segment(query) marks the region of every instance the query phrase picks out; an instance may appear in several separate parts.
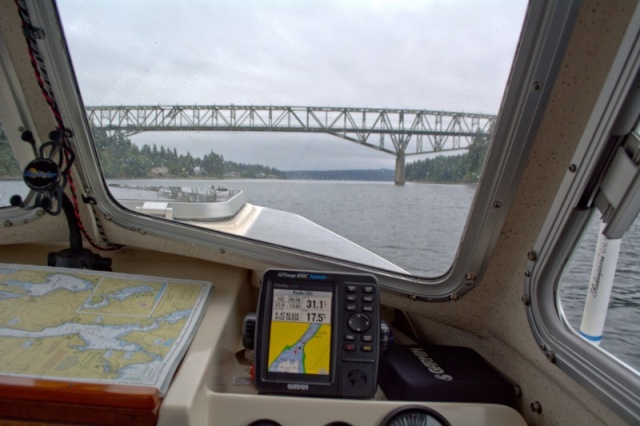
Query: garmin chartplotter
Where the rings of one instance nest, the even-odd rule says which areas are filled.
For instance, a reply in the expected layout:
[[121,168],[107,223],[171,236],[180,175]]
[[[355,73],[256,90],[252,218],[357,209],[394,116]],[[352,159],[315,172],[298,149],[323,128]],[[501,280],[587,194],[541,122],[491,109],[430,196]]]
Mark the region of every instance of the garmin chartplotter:
[[372,398],[376,391],[378,363],[381,345],[381,334],[386,342],[387,334],[381,332],[378,284],[374,275],[274,270],[268,270],[264,275],[261,286],[257,314],[248,316],[244,326],[244,342],[246,349],[255,349],[255,385],[260,393],[293,394],[308,396],[328,396],[350,398]]

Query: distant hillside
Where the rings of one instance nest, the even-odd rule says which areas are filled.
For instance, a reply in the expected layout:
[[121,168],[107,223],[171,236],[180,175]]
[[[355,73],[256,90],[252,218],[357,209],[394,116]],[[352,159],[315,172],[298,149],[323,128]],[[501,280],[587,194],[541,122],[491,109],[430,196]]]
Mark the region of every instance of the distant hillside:
[[394,171],[389,169],[379,169],[377,170],[339,170],[319,171],[315,170],[297,171],[286,171],[282,172],[286,177],[287,179],[300,180],[343,180],[366,181],[394,181]]

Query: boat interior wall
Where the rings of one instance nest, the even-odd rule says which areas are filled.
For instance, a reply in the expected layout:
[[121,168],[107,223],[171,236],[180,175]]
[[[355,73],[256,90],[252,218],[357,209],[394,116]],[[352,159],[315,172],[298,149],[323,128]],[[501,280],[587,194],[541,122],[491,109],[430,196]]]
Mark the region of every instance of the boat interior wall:
[[10,219],[3,219],[3,227],[0,232],[3,244],[14,244],[27,243],[35,241],[52,242],[68,241],[68,233],[65,222],[58,216],[51,216],[47,215],[40,217],[33,215],[29,221],[30,226],[24,226],[24,224],[16,221],[15,217]]

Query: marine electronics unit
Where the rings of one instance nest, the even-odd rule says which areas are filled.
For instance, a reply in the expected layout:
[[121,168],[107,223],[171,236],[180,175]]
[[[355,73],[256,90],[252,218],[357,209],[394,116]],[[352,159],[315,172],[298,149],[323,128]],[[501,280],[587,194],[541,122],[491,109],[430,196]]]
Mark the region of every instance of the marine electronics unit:
[[260,291],[257,314],[251,314],[245,319],[243,344],[247,350],[255,350],[254,378],[256,387],[260,393],[265,393],[354,398],[372,398],[376,392],[378,365],[381,347],[385,347],[388,339],[387,327],[381,323],[380,317],[378,284],[374,275],[325,272],[314,272],[275,270],[269,270],[264,273]]

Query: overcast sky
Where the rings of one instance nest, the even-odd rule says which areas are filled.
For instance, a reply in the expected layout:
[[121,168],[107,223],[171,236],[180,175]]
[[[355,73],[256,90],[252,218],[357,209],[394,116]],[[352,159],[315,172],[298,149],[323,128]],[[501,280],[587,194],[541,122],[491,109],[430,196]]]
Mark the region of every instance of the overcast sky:
[[[497,114],[525,13],[526,1],[400,0],[264,0],[136,1],[57,0],[85,105],[270,105],[402,108],[490,113]],[[212,150],[233,161],[264,164],[284,170],[306,169],[393,168],[395,157],[327,135],[250,133],[192,132],[184,133],[144,133],[133,137],[134,142],[177,147],[179,151],[202,155]]]

